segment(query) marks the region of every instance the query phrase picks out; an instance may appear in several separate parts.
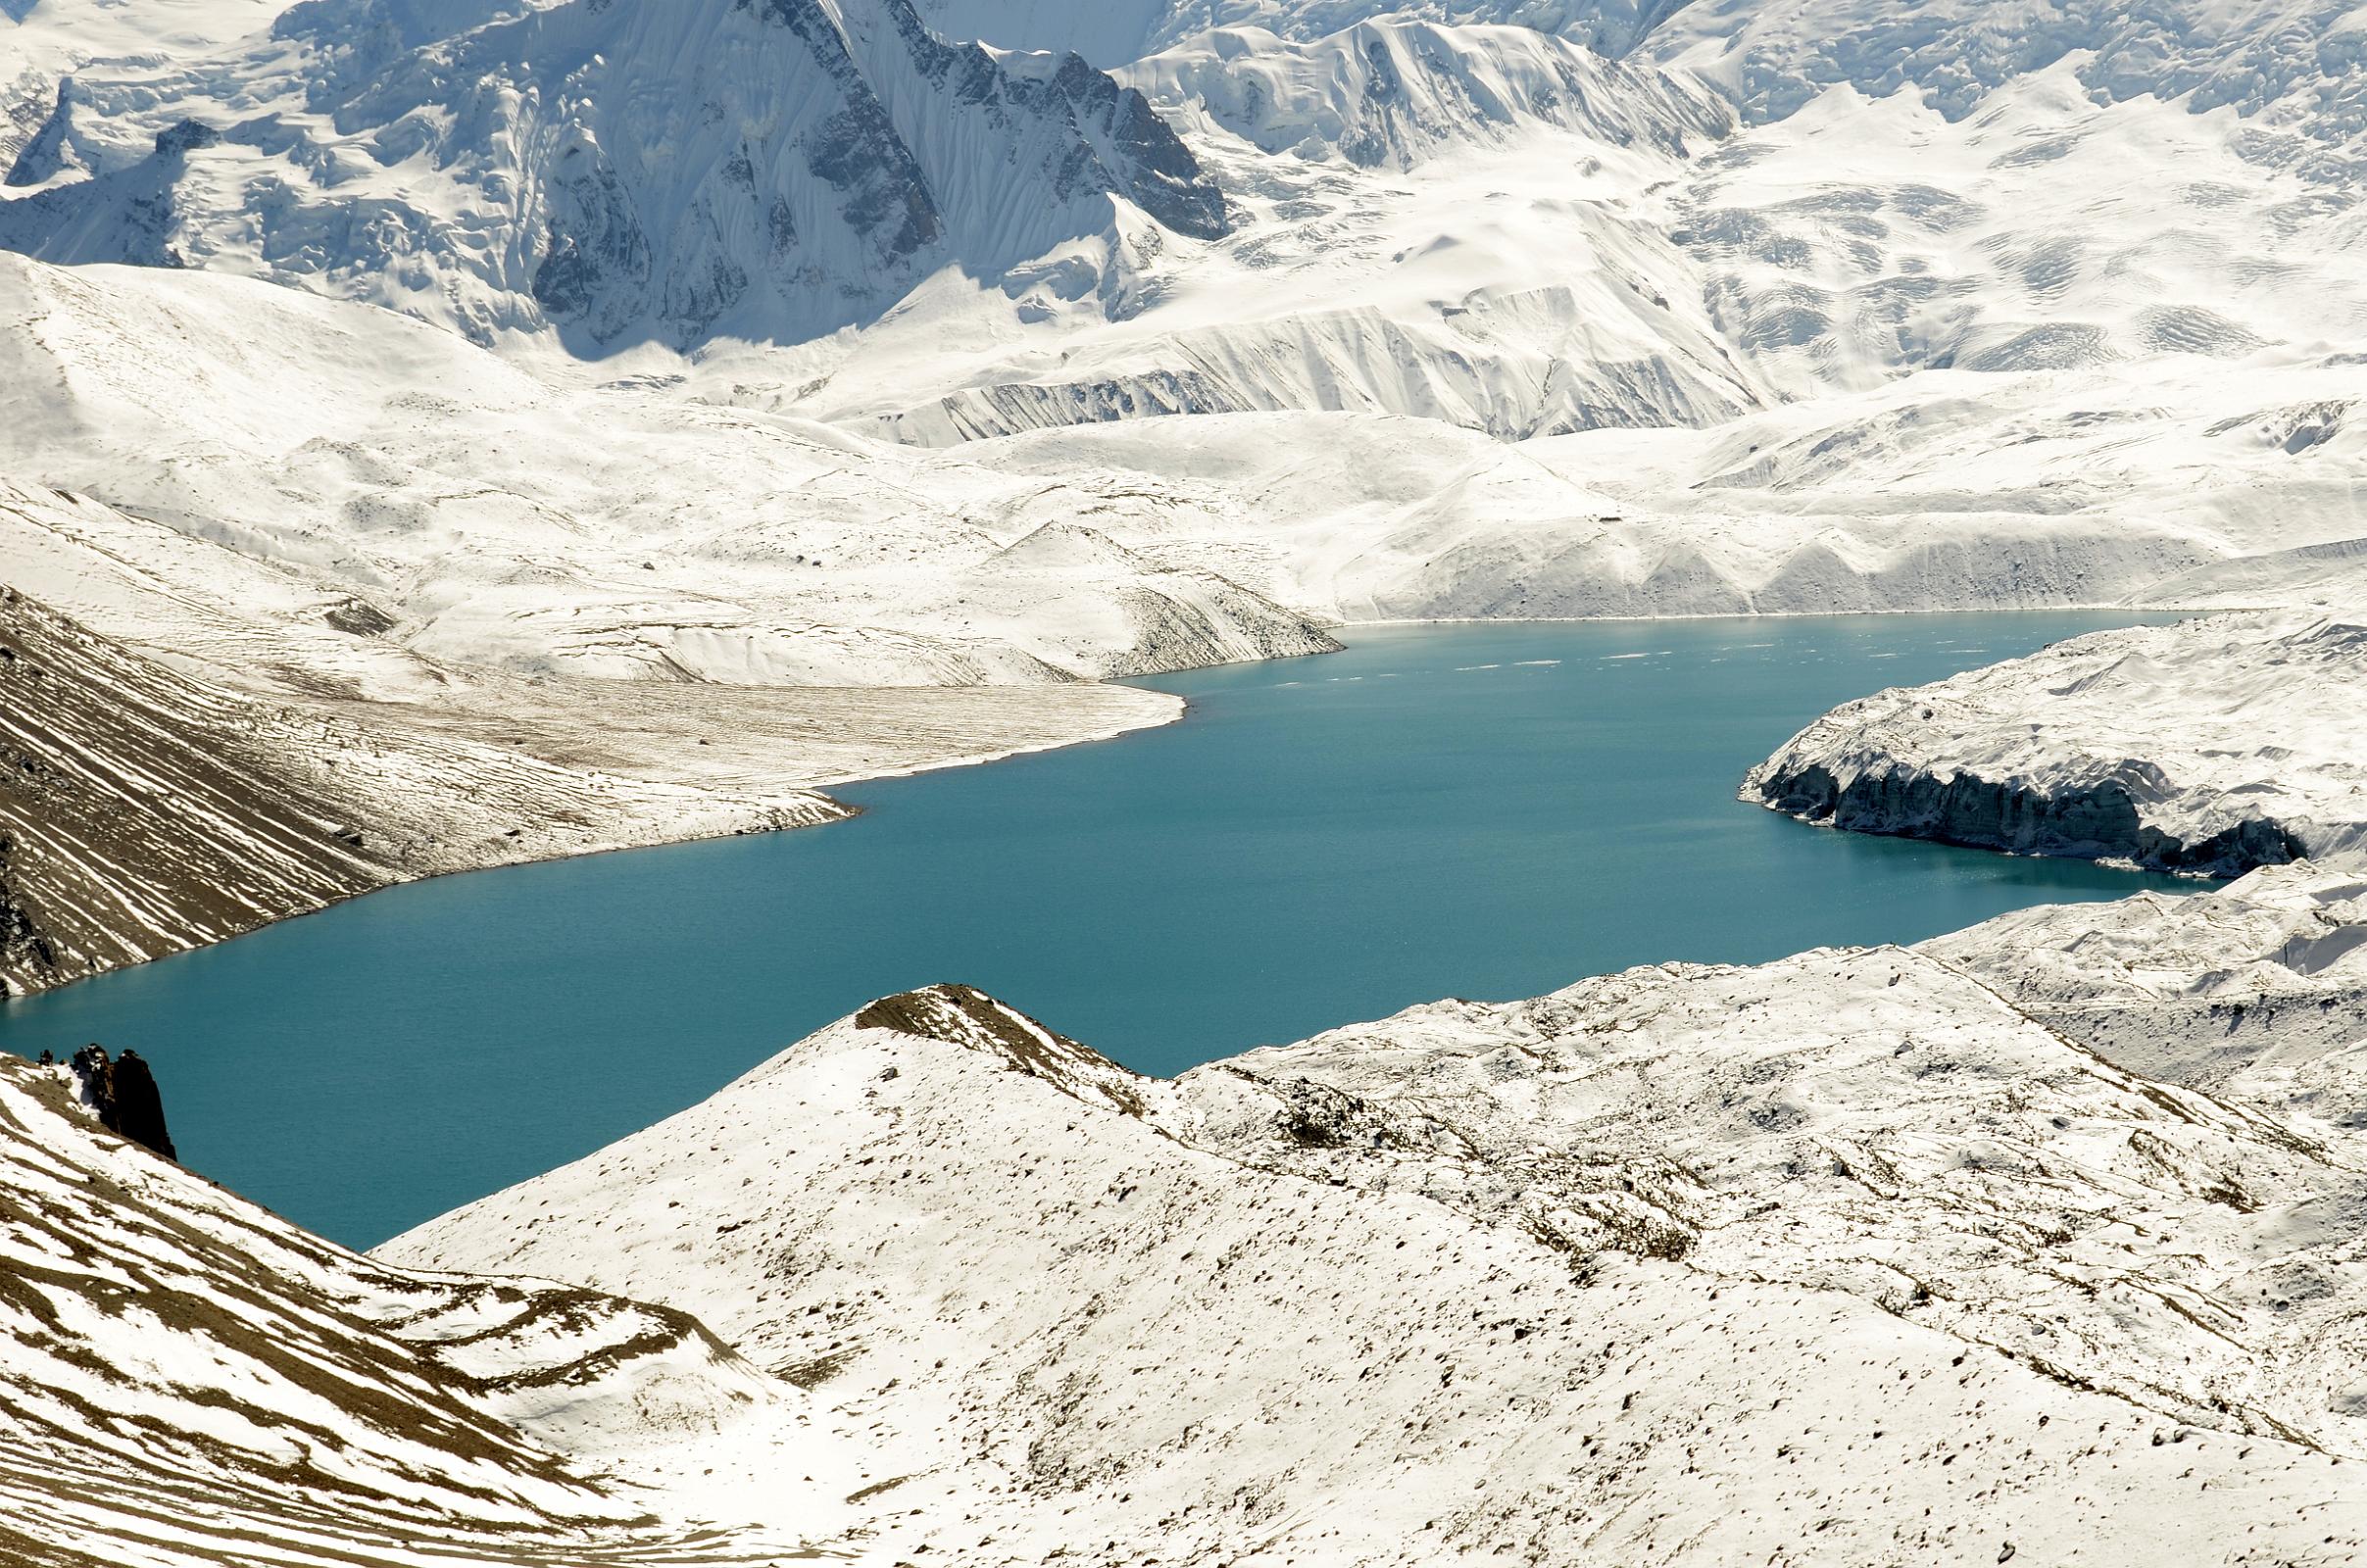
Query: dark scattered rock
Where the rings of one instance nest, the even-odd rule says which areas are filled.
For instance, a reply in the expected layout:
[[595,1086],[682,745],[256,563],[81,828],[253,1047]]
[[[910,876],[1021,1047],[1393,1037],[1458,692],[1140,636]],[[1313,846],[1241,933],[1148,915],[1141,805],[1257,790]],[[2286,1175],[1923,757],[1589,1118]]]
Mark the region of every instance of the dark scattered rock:
[[355,636],[371,637],[379,636],[395,627],[394,617],[366,601],[349,597],[329,607],[323,613],[323,619],[332,628]]
[[185,119],[156,135],[154,145],[156,155],[161,158],[178,157],[192,150],[219,145],[222,139],[221,133],[213,127],[195,120]]
[[160,1092],[146,1061],[130,1049],[112,1060],[103,1047],[93,1043],[76,1052],[70,1063],[79,1083],[82,1101],[93,1108],[104,1127],[168,1158],[178,1157],[166,1125]]

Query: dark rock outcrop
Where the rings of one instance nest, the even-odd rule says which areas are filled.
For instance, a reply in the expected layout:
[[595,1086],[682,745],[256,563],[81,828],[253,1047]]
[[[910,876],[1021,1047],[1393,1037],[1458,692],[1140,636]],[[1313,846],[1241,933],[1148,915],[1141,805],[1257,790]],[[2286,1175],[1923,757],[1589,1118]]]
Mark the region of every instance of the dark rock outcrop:
[[1813,763],[1791,771],[1771,767],[1753,776],[1751,785],[1762,804],[1800,819],[1870,834],[1914,837],[1969,847],[2078,858],[2126,859],[2151,869],[2233,877],[2264,865],[2284,864],[2306,858],[2306,848],[2293,832],[2270,818],[2248,818],[2206,838],[2187,842],[2140,820],[2136,800],[2122,783],[2110,780],[2086,789],[2044,792],[1960,771],[1948,778],[1903,765],[1860,773],[1843,785],[1824,765]]
[[71,1060],[84,1102],[92,1107],[104,1127],[168,1158],[178,1157],[167,1127],[160,1092],[146,1061],[130,1049],[112,1060],[105,1049],[94,1042],[76,1053]]

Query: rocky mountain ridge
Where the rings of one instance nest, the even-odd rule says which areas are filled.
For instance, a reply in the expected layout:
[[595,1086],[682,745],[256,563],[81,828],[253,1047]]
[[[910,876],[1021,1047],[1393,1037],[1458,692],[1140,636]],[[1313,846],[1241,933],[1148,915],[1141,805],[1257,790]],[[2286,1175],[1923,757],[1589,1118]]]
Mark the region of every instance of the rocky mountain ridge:
[[57,1068],[0,1056],[0,1315],[9,1325],[9,1352],[0,1358],[0,1555],[27,1564],[275,1562],[310,1565],[452,1561],[561,1566],[730,1560],[770,1544],[652,1511],[650,1488],[611,1472],[614,1450],[654,1440],[689,1453],[730,1432],[794,1448],[805,1414],[798,1392],[761,1376],[684,1314],[546,1282],[472,1279],[395,1268],[322,1242],[104,1129]]
[[270,32],[202,61],[132,62],[73,76],[6,177],[30,193],[0,208],[0,244],[55,262],[223,267],[403,308],[478,338],[553,325],[576,351],[597,356],[645,337],[687,348],[720,331],[795,342],[875,315],[942,267],[996,278],[1058,250],[1108,309],[1123,309],[1132,225],[1212,239],[1229,228],[1225,199],[1143,98],[1074,59],[1013,62],[929,34],[903,0],[715,0],[693,7],[588,0],[442,22],[456,30],[424,37],[376,0],[314,0],[283,13]]

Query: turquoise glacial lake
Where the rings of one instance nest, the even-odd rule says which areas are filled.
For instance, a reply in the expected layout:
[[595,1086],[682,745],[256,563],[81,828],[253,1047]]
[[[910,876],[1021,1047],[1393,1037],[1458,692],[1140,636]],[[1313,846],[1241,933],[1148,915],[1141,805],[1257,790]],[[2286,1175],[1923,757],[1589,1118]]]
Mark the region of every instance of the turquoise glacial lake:
[[1889,685],[1925,682],[2133,615],[2017,614],[1367,628],[1341,655],[1193,672],[1149,683],[1191,699],[1183,722],[1110,742],[839,791],[867,813],[823,828],[593,857],[400,886],[219,946],[0,1006],[0,1045],[25,1054],[96,1041],[139,1050],[156,1067],[181,1157],[196,1169],[336,1240],[363,1247],[661,1119],[869,998],[940,980],[974,983],[1136,1069],[1159,1074],[1446,996],[1513,1000],[1631,964],[1668,959],[1760,961],[1818,945],[1915,941],[2033,903],[2105,899],[2194,882],[1813,829],[1735,800],[1741,773],[1829,706]]

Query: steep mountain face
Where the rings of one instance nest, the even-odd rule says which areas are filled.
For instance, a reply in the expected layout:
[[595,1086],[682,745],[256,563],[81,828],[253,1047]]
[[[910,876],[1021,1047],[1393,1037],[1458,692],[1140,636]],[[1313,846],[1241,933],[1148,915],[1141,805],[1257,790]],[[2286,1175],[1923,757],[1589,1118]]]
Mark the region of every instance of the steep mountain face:
[[311,0],[280,17],[270,37],[200,60],[78,74],[17,159],[9,182],[47,189],[0,209],[0,243],[55,261],[222,266],[402,307],[480,337],[554,323],[579,352],[596,353],[647,337],[686,346],[718,331],[797,341],[874,315],[949,264],[989,279],[1065,247],[1104,309],[1122,308],[1133,228],[1211,239],[1228,229],[1226,200],[1144,99],[1074,58],[1010,60],[935,38],[902,0],[706,0],[695,6],[576,0],[477,24],[381,0]]
[[1263,31],[1216,30],[1125,68],[1119,74],[1187,124],[1229,131],[1269,153],[1290,152],[1314,161],[1336,156],[1356,167],[1408,170],[1434,157],[1504,143],[1541,126],[1559,129],[1615,147],[1645,146],[1681,156],[1690,142],[1712,142],[1732,132],[1735,119],[1725,102],[1687,80],[1647,69],[1633,71],[1550,33],[1501,26],[1447,26],[1392,16],[1358,24],[1313,40],[1287,42]]

